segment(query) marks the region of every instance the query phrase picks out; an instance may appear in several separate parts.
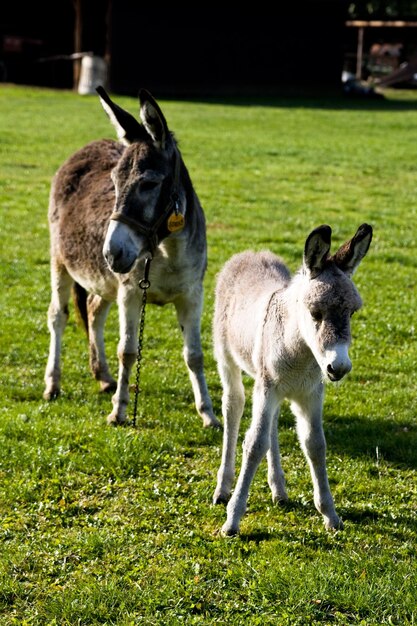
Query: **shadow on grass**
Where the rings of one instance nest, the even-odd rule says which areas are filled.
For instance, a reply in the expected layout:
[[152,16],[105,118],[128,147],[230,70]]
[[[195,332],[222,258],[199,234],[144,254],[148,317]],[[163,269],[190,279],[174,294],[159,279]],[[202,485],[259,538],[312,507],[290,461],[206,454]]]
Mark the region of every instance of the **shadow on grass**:
[[382,112],[391,111],[417,111],[417,89],[415,95],[415,99],[405,100],[391,98],[383,95],[371,97],[348,97],[341,91],[307,93],[303,94],[285,94],[260,96],[256,95],[228,96],[197,97],[184,98],[187,102],[228,106],[237,106],[248,107],[252,106],[272,108],[299,108],[333,110],[372,111]]
[[400,468],[417,469],[417,426],[413,424],[404,424],[391,419],[377,419],[364,416],[344,417],[327,415],[325,419],[325,429],[328,448],[332,453],[353,458],[364,457],[378,461],[383,461],[387,464]]
[[249,533],[241,532],[238,536],[240,540],[244,543],[249,544],[254,544],[258,545],[260,543],[265,541],[269,541],[275,539],[279,532],[257,531],[253,531],[255,532]]
[[[350,505],[345,508],[341,506],[337,507],[345,526],[343,530],[333,531],[326,531],[324,526],[320,525],[320,515],[315,509],[313,504],[310,506],[294,500],[287,503],[285,509],[277,512],[277,524],[279,524],[278,514],[284,516],[292,512],[300,515],[299,524],[292,523],[288,525],[285,521],[276,528],[265,530],[261,528],[248,532],[242,531],[237,537],[243,544],[256,546],[264,542],[274,541],[278,539],[292,543],[299,542],[309,546],[314,550],[328,550],[343,549],[344,544],[343,538],[347,532],[347,538],[353,527],[358,527],[359,531],[368,524],[373,525],[377,524],[382,532],[383,527],[391,538],[403,543],[408,541],[410,532],[415,533],[417,529],[417,520],[411,515],[401,515],[401,524],[399,525],[397,519],[375,510],[361,508]],[[312,525],[306,530],[306,519]],[[246,524],[244,517],[242,523],[243,530]],[[248,511],[248,517],[252,514]]]

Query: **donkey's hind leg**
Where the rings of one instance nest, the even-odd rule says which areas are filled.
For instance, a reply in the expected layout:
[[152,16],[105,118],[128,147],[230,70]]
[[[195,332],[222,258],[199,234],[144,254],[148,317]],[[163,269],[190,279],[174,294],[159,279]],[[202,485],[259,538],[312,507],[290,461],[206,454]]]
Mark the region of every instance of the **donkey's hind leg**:
[[89,294],[87,301],[88,325],[89,351],[90,355],[90,368],[94,377],[100,384],[101,390],[105,392],[115,391],[117,385],[109,370],[105,354],[104,333],[104,328],[108,313],[111,306],[111,302],[105,300],[98,295]]
[[53,260],[51,261],[51,300],[48,312],[48,327],[50,334],[50,344],[49,355],[45,373],[45,390],[43,395],[46,400],[51,400],[57,397],[60,392],[60,380],[61,374],[60,361],[62,337],[68,318],[68,304],[70,297],[73,281],[64,266]]
[[204,427],[211,427],[220,428],[221,424],[215,416],[204,373],[204,358],[201,344],[200,325],[202,306],[202,292],[199,290],[194,290],[192,298],[183,298],[175,303],[178,321],[182,330],[184,342],[184,348],[183,355],[188,371],[194,394],[196,408],[202,418]]
[[224,426],[222,456],[221,464],[217,476],[217,485],[213,497],[213,504],[225,503],[229,500],[235,473],[235,466],[236,448],[240,423],[243,412],[245,401],[245,396],[240,369],[229,357],[217,355],[219,373],[223,385],[222,406],[222,410],[224,421]]

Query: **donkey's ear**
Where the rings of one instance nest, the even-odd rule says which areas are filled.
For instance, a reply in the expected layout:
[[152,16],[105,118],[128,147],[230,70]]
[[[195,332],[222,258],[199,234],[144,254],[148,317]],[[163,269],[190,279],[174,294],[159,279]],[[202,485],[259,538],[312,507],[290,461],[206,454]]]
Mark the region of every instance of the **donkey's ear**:
[[118,138],[124,143],[128,145],[143,136],[143,130],[139,122],[129,113],[117,105],[112,101],[103,87],[99,86],[96,90],[100,97],[100,101],[112,124],[116,130]]
[[170,134],[165,118],[159,106],[151,94],[146,89],[141,89],[139,94],[140,104],[140,116],[144,126],[155,144],[160,149],[165,150]]
[[337,252],[333,255],[332,259],[340,269],[350,276],[352,275],[366,254],[369,248],[372,239],[373,231],[372,227],[364,222],[358,229],[353,238],[341,246]]
[[316,277],[323,271],[329,253],[331,242],[331,235],[332,231],[329,225],[322,225],[311,232],[306,241],[304,251],[304,257],[303,259],[304,267],[310,274],[312,279]]

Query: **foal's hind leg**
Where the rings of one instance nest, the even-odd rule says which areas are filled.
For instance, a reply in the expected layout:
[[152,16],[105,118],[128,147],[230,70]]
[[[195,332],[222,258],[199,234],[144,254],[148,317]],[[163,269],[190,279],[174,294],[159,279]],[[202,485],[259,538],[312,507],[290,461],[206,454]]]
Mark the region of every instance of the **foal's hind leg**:
[[279,444],[278,429],[279,408],[275,414],[271,425],[270,440],[270,446],[267,453],[268,473],[268,483],[272,493],[273,502],[280,503],[285,503],[288,499],[286,489],[284,473],[281,464],[281,460]]
[[57,397],[60,392],[60,379],[61,375],[60,360],[62,337],[68,318],[68,304],[70,297],[73,281],[64,266],[53,260],[51,262],[51,300],[48,312],[48,326],[50,334],[50,344],[49,355],[45,373],[45,390],[43,395],[46,400],[51,400]]
[[194,291],[192,298],[185,297],[175,303],[176,310],[179,324],[183,333],[184,345],[184,349],[183,353],[185,362],[187,366],[194,394],[196,407],[198,412],[202,418],[204,427],[221,427],[220,423],[214,414],[212,405],[204,373],[204,361],[201,343],[200,326],[202,307],[202,290]]
[[222,410],[224,421],[224,426],[222,456],[221,464],[217,476],[217,485],[213,497],[213,504],[225,503],[229,500],[235,473],[235,466],[236,448],[240,423],[243,412],[245,401],[245,395],[242,381],[240,368],[228,357],[217,355],[219,373],[223,385],[222,406]]
[[116,382],[109,372],[105,353],[104,334],[104,327],[111,304],[111,302],[105,300],[98,295],[88,295],[87,303],[88,321],[88,332],[90,356],[90,367],[94,377],[98,380],[102,391],[116,391]]

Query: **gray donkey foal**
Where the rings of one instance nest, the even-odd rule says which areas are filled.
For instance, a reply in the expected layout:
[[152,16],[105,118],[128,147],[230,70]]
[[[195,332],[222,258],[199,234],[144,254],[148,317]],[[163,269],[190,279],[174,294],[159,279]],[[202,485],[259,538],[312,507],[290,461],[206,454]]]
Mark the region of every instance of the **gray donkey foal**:
[[328,481],[325,456],[326,445],[322,424],[324,389],[323,380],[338,381],[352,369],[348,349],[351,339],[350,316],[361,307],[361,299],[351,279],[353,273],[367,252],[372,238],[372,227],[363,223],[351,240],[345,243],[334,255],[330,257],[331,227],[324,225],[313,230],[306,240],[302,269],[292,278],[282,260],[268,251],[256,253],[248,251],[236,255],[228,261],[218,277],[214,321],[214,347],[223,389],[224,436],[222,458],[213,500],[215,504],[228,502],[232,488],[238,431],[245,400],[241,369],[254,378],[252,421],[244,441],[241,471],[233,494],[227,506],[227,519],[221,530],[224,535],[238,534],[241,517],[245,512],[249,489],[259,464],[266,453],[268,464],[268,480],[274,502],[282,502],[288,499],[280,457],[277,428],[280,405],[285,398],[291,402],[291,409],[296,417],[298,437],[310,468],[314,490],[314,502],[328,529],[338,529],[344,527],[336,511]]

